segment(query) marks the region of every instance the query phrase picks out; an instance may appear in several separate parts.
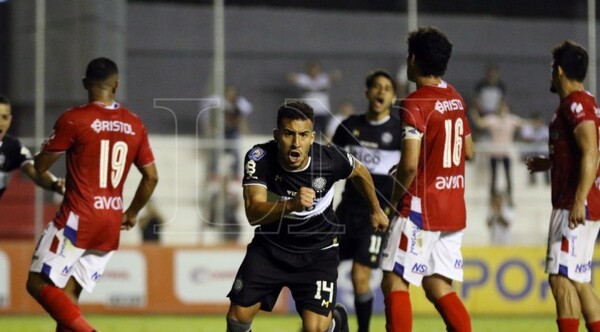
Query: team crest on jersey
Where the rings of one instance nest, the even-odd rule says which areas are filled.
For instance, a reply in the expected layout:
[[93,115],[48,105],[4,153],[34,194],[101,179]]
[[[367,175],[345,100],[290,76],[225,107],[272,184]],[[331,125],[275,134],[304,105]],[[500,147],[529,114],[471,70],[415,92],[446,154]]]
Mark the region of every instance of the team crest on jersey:
[[352,133],[354,135],[352,136],[359,137],[360,135],[360,130],[356,129],[354,129]]
[[242,290],[243,286],[243,281],[240,279],[236,279],[234,282],[233,288],[233,292],[237,294],[238,293]]
[[582,112],[583,108],[582,104],[574,102],[575,103],[572,103],[570,108],[573,113],[578,114],[581,112]]
[[318,177],[314,179],[312,185],[313,189],[317,192],[322,192],[324,189],[327,183],[326,179],[323,177]]
[[248,158],[255,161],[259,161],[261,159],[266,155],[266,151],[259,147],[256,147],[248,153]]
[[384,132],[381,136],[381,140],[384,144],[388,144],[392,142],[393,137],[391,133],[387,132]]

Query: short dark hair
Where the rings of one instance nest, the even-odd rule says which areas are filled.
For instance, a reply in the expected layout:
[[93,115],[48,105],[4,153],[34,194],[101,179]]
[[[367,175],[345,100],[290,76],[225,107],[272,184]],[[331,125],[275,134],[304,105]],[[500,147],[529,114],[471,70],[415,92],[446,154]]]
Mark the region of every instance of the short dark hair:
[[304,102],[295,100],[296,101],[287,102],[283,103],[278,109],[277,116],[277,129],[282,125],[283,119],[302,120],[309,120],[314,123],[314,112],[311,106]]
[[118,68],[115,62],[110,59],[104,57],[100,57],[92,60],[88,65],[85,74],[85,78],[93,82],[102,82],[113,75],[118,73]]
[[365,80],[365,84],[367,89],[372,87],[375,83],[376,79],[379,77],[384,77],[389,80],[392,84],[394,91],[396,91],[397,87],[396,83],[393,77],[386,71],[382,69],[376,69],[368,74]]
[[409,33],[407,41],[408,47],[408,53],[415,56],[415,60],[420,69],[423,76],[443,76],[447,68],[447,65],[452,53],[452,44],[448,39],[446,35],[435,27],[422,27]]
[[10,105],[10,100],[7,96],[3,95],[0,95],[0,104],[5,104]]
[[585,48],[574,42],[569,40],[566,40],[558,45],[552,50],[553,62],[553,68],[556,70],[559,65],[562,68],[567,78],[581,82],[583,82],[586,76],[588,67],[588,54]]

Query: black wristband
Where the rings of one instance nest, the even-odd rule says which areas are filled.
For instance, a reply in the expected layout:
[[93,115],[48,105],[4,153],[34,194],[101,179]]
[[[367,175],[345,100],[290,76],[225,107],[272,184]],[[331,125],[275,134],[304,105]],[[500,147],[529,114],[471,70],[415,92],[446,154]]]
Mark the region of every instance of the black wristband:
[[51,184],[51,190],[55,192],[59,192],[57,191],[58,187],[58,180],[54,181]]

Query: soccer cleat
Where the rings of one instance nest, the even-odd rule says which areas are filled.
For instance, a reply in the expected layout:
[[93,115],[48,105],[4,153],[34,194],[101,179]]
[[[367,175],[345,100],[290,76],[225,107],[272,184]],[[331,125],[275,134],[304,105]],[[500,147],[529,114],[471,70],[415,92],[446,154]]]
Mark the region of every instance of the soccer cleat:
[[336,303],[336,304],[333,311],[333,316],[336,321],[336,329],[334,330],[341,332],[349,332],[348,319],[348,315],[347,310],[344,305],[340,303]]

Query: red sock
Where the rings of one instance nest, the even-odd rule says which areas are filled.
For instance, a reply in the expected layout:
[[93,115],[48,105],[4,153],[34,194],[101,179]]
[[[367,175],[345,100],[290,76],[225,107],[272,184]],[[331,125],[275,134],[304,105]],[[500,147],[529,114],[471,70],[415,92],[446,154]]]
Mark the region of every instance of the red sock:
[[81,314],[79,309],[62,290],[54,286],[45,285],[39,293],[37,299],[44,309],[57,321],[58,325],[64,329],[69,329],[76,332],[91,332],[95,329],[87,323]]
[[579,319],[577,318],[559,318],[556,320],[559,328],[559,332],[576,332],[578,331],[579,323]]
[[438,299],[435,305],[436,308],[441,315],[447,327],[447,331],[466,332],[472,332],[471,323],[469,315],[464,305],[455,292],[452,292]]
[[596,321],[594,322],[590,322],[586,324],[586,327],[589,332],[600,332],[600,321]]
[[409,293],[406,291],[395,291],[388,294],[385,298],[386,328],[386,332],[399,332],[412,331],[412,311]]

